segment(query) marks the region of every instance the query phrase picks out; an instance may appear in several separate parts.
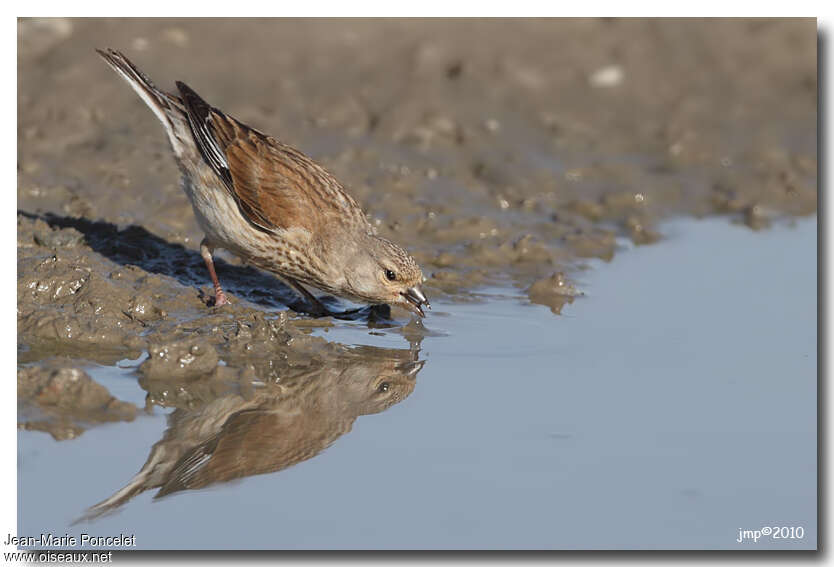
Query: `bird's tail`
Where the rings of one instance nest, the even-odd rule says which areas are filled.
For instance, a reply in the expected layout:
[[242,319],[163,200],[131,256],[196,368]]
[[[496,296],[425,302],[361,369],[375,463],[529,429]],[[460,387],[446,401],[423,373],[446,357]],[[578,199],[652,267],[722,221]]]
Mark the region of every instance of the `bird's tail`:
[[168,135],[169,140],[176,156],[180,157],[188,144],[185,140],[190,138],[185,110],[180,100],[176,96],[166,93],[155,86],[151,80],[123,54],[111,49],[101,50],[97,49],[98,54],[121,76],[125,79],[154,113],[163,125]]
[[73,521],[72,525],[84,522],[92,521],[103,515],[110,513],[114,511],[137,494],[147,489],[146,485],[148,474],[145,467],[140,471],[127,485],[108,498],[92,506],[81,516]]
[[125,79],[154,113],[169,131],[174,126],[171,121],[171,112],[177,112],[174,108],[177,102],[169,95],[157,88],[149,78],[124,55],[118,51],[111,49],[102,50],[96,49],[97,53],[120,75]]

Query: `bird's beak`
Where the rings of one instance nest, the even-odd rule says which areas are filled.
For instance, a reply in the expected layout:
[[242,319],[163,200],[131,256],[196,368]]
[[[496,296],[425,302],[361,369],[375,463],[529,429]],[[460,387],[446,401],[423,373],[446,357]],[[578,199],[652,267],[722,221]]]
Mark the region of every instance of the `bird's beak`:
[[402,372],[405,377],[410,379],[414,379],[419,371],[421,370],[425,362],[426,361],[410,361],[401,364],[396,367],[398,371]]
[[430,304],[419,285],[416,285],[400,293],[406,301],[404,306],[418,314],[420,317],[424,317],[425,314],[422,308],[423,305],[430,309],[431,308]]

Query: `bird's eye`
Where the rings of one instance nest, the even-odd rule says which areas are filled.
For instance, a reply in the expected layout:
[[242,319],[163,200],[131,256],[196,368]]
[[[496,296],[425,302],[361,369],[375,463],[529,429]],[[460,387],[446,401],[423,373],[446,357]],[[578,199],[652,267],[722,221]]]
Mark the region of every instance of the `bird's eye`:
[[386,392],[389,390],[390,384],[387,382],[382,382],[378,387],[377,391],[382,392]]
[[385,270],[385,277],[390,281],[395,281],[396,279],[396,274],[391,270]]

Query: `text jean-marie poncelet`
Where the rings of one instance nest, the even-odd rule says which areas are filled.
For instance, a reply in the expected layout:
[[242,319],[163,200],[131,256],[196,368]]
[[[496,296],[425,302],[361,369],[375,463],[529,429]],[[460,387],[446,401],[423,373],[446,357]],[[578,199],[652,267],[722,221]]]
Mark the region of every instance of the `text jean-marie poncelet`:
[[36,546],[48,548],[71,547],[78,547],[107,548],[116,547],[123,548],[136,547],[136,535],[121,534],[113,536],[99,536],[83,533],[78,536],[68,534],[58,535],[50,533],[42,533],[37,536],[16,536],[8,533],[4,545],[23,546]]

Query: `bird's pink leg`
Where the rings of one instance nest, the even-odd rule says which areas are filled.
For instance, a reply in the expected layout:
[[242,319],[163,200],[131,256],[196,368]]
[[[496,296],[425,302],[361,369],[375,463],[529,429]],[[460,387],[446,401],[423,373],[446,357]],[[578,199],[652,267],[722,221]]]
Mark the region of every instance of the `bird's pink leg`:
[[217,276],[216,273],[212,257],[214,247],[209,244],[208,240],[204,238],[201,242],[200,247],[200,251],[207,267],[215,290],[215,306],[219,306],[230,303],[222,289]]

